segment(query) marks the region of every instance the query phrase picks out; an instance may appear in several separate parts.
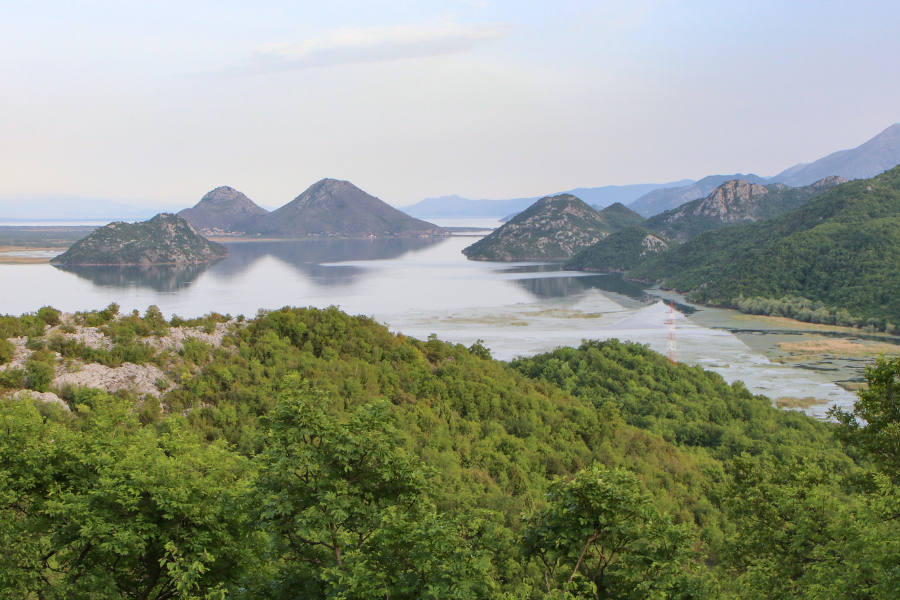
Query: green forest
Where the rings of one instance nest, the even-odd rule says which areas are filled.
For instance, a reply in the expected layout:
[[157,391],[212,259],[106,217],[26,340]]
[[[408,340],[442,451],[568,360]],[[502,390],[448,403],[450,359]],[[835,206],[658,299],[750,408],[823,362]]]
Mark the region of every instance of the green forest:
[[851,319],[884,331],[888,324],[900,323],[900,214],[900,166],[871,179],[852,181],[836,186],[797,209],[777,217],[748,225],[728,227],[707,232],[672,250],[652,258],[630,272],[628,277],[662,282],[666,287],[688,293],[694,301],[737,307],[739,298],[779,299],[798,298],[814,303],[821,303],[834,315],[842,311]]
[[[900,589],[900,359],[880,359],[867,370],[868,386],[850,412],[834,411],[832,423],[773,408],[771,401],[698,366],[676,365],[642,345],[621,341],[591,342],[509,362],[496,361],[480,341],[469,347],[397,335],[368,317],[348,315],[338,309],[292,308],[259,312],[253,319],[212,313],[198,319],[164,318],[156,307],[126,315],[115,305],[66,320],[50,306],[28,315],[0,317],[0,365],[12,361],[23,338],[31,354],[24,366],[0,371],[0,599],[431,598],[563,599],[828,598],[895,599]],[[126,362],[157,365],[166,373],[160,398],[85,388],[51,389],[53,369],[66,361],[116,366]],[[220,346],[189,339],[180,350],[157,350],[148,342],[179,326],[213,331],[223,323],[229,329]],[[109,348],[95,349],[68,335],[77,327],[97,327],[112,341]],[[27,400],[26,390],[57,392],[66,404]]]

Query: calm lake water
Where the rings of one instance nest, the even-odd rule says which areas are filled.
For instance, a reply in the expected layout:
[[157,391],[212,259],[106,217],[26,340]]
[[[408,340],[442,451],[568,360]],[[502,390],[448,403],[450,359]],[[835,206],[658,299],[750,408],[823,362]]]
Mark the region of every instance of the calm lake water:
[[[20,314],[48,304],[65,311],[99,309],[115,301],[128,311],[155,304],[168,316],[194,317],[211,311],[252,316],[261,308],[273,309],[285,306],[338,306],[348,313],[372,316],[392,329],[423,339],[433,332],[443,339],[468,345],[481,338],[500,360],[547,351],[561,345],[578,345],[582,339],[616,338],[644,343],[661,352],[666,350],[668,307],[659,302],[659,293],[613,275],[562,272],[558,264],[534,263],[495,263],[468,261],[460,251],[478,238],[456,236],[442,239],[318,239],[269,242],[228,241],[230,256],[214,264],[188,267],[58,268],[48,264],[0,265],[0,313]],[[745,343],[727,311],[703,309],[693,314],[688,306],[676,304],[678,360],[712,369],[730,381],[741,380],[753,391],[771,396],[818,397],[823,403],[806,411],[821,417],[829,405],[850,405],[856,396],[835,385],[828,374],[770,363],[765,353]]]

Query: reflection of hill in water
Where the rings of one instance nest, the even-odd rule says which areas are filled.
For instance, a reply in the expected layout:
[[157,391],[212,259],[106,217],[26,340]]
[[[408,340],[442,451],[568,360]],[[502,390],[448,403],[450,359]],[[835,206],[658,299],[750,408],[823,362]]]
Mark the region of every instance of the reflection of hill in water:
[[618,293],[639,300],[648,300],[645,290],[646,286],[636,282],[624,280],[620,274],[604,274],[595,276],[553,277],[518,279],[515,283],[539,298],[559,298],[575,295],[591,289],[598,289],[604,291]]
[[430,238],[375,238],[365,239],[343,238],[325,238],[319,239],[226,243],[229,249],[229,256],[214,266],[212,273],[216,276],[227,278],[243,273],[259,260],[271,256],[289,265],[322,286],[343,285],[353,282],[364,270],[356,267],[325,264],[350,261],[396,259],[409,252],[421,251],[440,243],[445,240]]
[[144,287],[160,292],[176,292],[188,287],[202,274],[210,267],[209,263],[190,265],[165,265],[116,267],[104,266],[68,266],[54,265],[55,268],[72,273],[81,278],[90,281],[96,286],[122,288],[133,286]]

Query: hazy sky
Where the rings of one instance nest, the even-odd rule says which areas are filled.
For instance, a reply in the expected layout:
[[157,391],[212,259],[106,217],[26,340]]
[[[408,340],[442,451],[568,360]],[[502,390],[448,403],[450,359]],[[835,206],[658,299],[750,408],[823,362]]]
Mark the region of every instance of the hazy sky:
[[531,196],[577,187],[669,181],[717,173],[754,172],[765,176],[863,142],[900,119],[900,1],[564,1],[275,1],[0,1],[0,194],[74,194],[191,205],[217,185],[232,185],[263,205],[280,206],[323,177],[345,178],[396,206],[446,194],[491,198]]

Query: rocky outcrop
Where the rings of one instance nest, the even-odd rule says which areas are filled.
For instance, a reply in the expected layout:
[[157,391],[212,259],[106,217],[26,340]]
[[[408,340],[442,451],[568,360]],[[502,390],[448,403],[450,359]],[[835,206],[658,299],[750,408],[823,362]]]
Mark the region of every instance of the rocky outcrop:
[[51,264],[74,266],[110,266],[139,265],[143,266],[167,264],[184,265],[210,262],[226,256],[228,252],[225,247],[205,239],[185,220],[171,213],[161,213],[148,221],[137,223],[115,222],[97,229],[87,237],[77,242],[61,255],[50,260]]
[[243,232],[262,216],[269,214],[269,211],[257,205],[243,193],[228,186],[220,186],[204,195],[195,206],[176,213],[198,230],[211,230],[216,229],[226,232]]
[[517,261],[530,260],[565,259],[606,236],[613,230],[597,211],[569,193],[540,199],[494,232],[462,251],[471,260]]
[[774,217],[794,209],[846,180],[840,177],[828,177],[809,186],[795,189],[780,183],[764,185],[743,180],[727,181],[712,191],[707,197],[689,202],[675,209],[653,216],[644,223],[645,228],[658,232],[667,238],[685,242],[706,231],[730,225],[753,222]]
[[148,395],[159,396],[161,391],[156,383],[166,381],[165,374],[154,364],[138,365],[125,362],[121,366],[113,368],[95,363],[86,364],[81,366],[75,371],[62,373],[53,380],[53,386],[60,389],[66,386],[96,388],[112,393],[122,389],[131,390],[143,398]]
[[649,254],[654,254],[668,250],[668,245],[664,240],[652,234],[647,234],[641,242],[642,249],[641,256],[646,256]]

